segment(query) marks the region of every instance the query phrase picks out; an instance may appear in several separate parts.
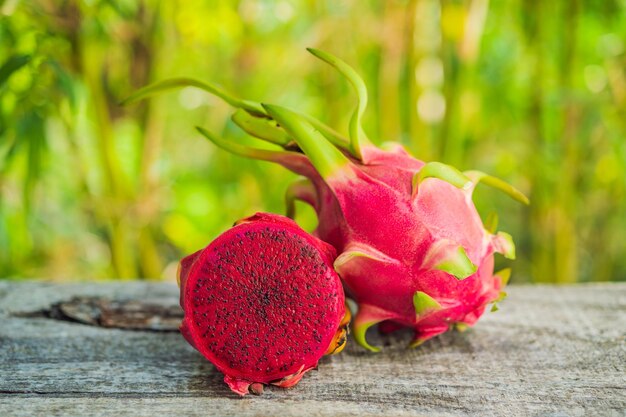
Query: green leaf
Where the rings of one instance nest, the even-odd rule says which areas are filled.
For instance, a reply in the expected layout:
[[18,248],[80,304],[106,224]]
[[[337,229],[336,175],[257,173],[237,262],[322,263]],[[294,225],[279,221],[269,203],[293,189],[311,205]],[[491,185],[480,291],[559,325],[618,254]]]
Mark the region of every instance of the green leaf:
[[465,189],[469,189],[472,185],[471,180],[465,175],[454,167],[438,162],[428,162],[413,176],[412,185],[412,195],[416,196],[418,192],[419,186],[424,179],[429,178],[436,178],[445,181],[458,188]]
[[425,293],[421,291],[415,291],[413,298],[413,303],[417,317],[422,317],[427,315],[442,308],[440,304],[434,299]]
[[286,158],[295,156],[301,158],[301,154],[285,151],[276,151],[249,147],[223,139],[216,135],[201,127],[197,126],[197,131],[216,145],[221,148],[231,153],[241,156],[256,159],[280,163]]
[[291,183],[288,187],[285,193],[286,212],[286,216],[294,220],[296,207],[295,205],[296,199],[311,205],[315,208],[317,200],[316,191],[314,186],[311,180],[307,178],[300,178]]
[[0,68],[0,88],[4,85],[10,76],[15,72],[24,66],[30,61],[31,57],[28,55],[14,55],[8,59],[4,62]]
[[316,129],[330,142],[337,147],[349,153],[350,153],[350,145],[348,139],[343,136],[336,131],[312,116],[298,112],[294,112],[302,117],[308,122]]
[[528,197],[511,185],[500,179],[480,171],[473,170],[464,172],[464,174],[470,178],[473,182],[477,184],[481,182],[484,184],[499,190],[503,192],[513,199],[526,205],[530,204]]
[[[218,86],[190,78],[173,78],[154,83],[140,89],[125,99],[121,101],[120,105],[126,105],[159,93],[174,89],[185,87],[195,87],[207,92],[220,98],[233,107],[244,110],[256,118],[269,117],[260,103],[247,100],[243,100],[235,97]],[[348,145],[348,140],[331,128],[320,121],[308,115],[302,114],[295,112],[305,119],[317,129],[325,137],[336,146],[347,151]],[[266,136],[259,138],[269,140]],[[250,132],[254,137],[256,134]],[[272,135],[271,139],[276,139]],[[245,130],[243,126],[239,126]]]
[[499,251],[505,258],[513,260],[516,258],[516,249],[511,235],[505,232],[500,231],[496,235],[496,237],[499,242]]
[[291,141],[291,139],[287,133],[276,125],[276,122],[265,117],[257,117],[242,109],[238,109],[231,117],[234,123],[247,133],[254,137],[282,146],[287,146]]
[[363,80],[354,69],[342,60],[332,54],[313,48],[306,48],[310,53],[337,69],[349,82],[353,87],[357,94],[357,105],[350,122],[349,128],[350,144],[353,155],[358,159],[362,159],[361,144],[369,142],[361,124],[361,120],[366,107],[368,99],[366,86]]
[[154,83],[140,89],[122,101],[120,104],[124,105],[132,103],[152,95],[169,90],[184,87],[195,87],[208,92],[220,98],[232,106],[237,108],[241,108],[252,114],[260,116],[267,115],[260,103],[239,99],[217,86],[194,79],[190,78],[173,78]]
[[350,161],[340,151],[327,141],[325,137],[300,115],[284,107],[273,105],[263,104],[264,108],[270,116],[280,124],[290,135],[309,158],[312,164],[323,178],[329,178],[345,168]]
[[505,268],[495,273],[494,275],[499,277],[500,278],[502,287],[506,286],[507,285],[510,278],[511,272],[511,268]]
[[[17,141],[16,145],[22,150],[26,152],[26,173],[22,190],[23,194],[24,204],[26,211],[30,210],[31,197],[35,186],[42,176],[47,147],[45,129],[45,120],[37,111],[32,111],[25,114],[17,123]],[[17,146],[14,150],[18,150]]]
[[496,232],[499,220],[498,217],[497,213],[493,212],[491,212],[487,217],[484,223],[484,227],[488,232],[492,234]]
[[442,261],[435,266],[434,268],[448,273],[453,275],[460,280],[467,278],[476,272],[477,268],[468,257],[465,250],[462,246],[459,246],[457,250],[453,252]]
[[460,332],[466,332],[469,327],[470,326],[465,323],[461,322],[457,322],[454,326],[457,331]]
[[371,321],[369,322],[354,322],[352,326],[352,333],[355,340],[359,345],[372,352],[380,352],[381,349],[378,347],[370,345],[367,341],[366,336],[367,330],[374,325],[378,323],[378,321]]

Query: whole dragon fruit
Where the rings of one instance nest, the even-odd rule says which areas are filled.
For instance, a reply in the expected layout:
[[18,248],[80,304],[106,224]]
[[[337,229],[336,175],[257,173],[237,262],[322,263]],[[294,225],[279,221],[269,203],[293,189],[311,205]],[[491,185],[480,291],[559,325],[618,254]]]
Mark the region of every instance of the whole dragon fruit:
[[345,298],[340,280],[332,266],[336,254],[333,247],[304,231],[292,220],[278,215],[259,213],[253,216],[239,221],[236,226],[222,234],[207,247],[183,259],[179,266],[180,304],[185,314],[180,329],[185,339],[216,366],[225,376],[224,380],[234,392],[244,396],[249,390],[260,395],[265,383],[287,388],[296,385],[304,374],[317,366],[319,359],[325,354],[339,353],[343,348],[346,340],[346,329],[350,316],[345,307]]
[[382,331],[390,331],[400,327],[412,327],[416,334],[410,346],[416,346],[454,326],[461,329],[474,324],[490,303],[498,301],[506,295],[502,290],[509,277],[509,268],[494,274],[494,252],[513,259],[516,253],[510,235],[495,231],[497,220],[491,219],[488,228],[484,226],[472,201],[473,190],[479,182],[498,188],[517,200],[527,204],[529,200],[516,189],[500,180],[479,171],[461,172],[450,166],[437,162],[426,163],[412,157],[398,143],[380,150],[370,142],[361,127],[361,119],[368,99],[365,85],[355,71],[340,59],[319,50],[309,49],[311,53],[336,68],[357,91],[358,103],[350,121],[348,139],[314,118],[282,107],[237,99],[217,87],[195,80],[180,78],[157,83],[140,90],[126,101],[132,101],[159,91],[179,86],[196,86],[220,97],[238,109],[233,116],[233,121],[250,135],[279,146],[279,150],[255,149],[223,139],[199,127],[199,132],[223,149],[238,155],[275,162],[304,177],[290,186],[287,192],[288,215],[293,216],[294,200],[301,200],[313,206],[320,220],[315,234],[335,247],[339,255],[333,265],[344,281],[348,295],[358,303],[358,311],[353,322],[353,334],[359,344],[373,352],[379,349],[368,344],[365,336],[368,328],[380,322]]

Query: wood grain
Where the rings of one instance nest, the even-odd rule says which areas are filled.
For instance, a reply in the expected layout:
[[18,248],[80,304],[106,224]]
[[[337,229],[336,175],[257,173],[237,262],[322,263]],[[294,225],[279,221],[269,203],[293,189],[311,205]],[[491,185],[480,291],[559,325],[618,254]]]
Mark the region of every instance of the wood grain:
[[177,287],[165,284],[125,283],[53,285],[49,284],[0,282],[0,416],[74,415],[79,416],[124,415],[144,416],[167,415],[308,416],[346,415],[365,416],[456,416],[460,415],[499,416],[626,416],[626,284],[598,284],[563,287],[547,286],[512,286],[498,313],[486,313],[476,327],[464,333],[448,333],[412,351],[405,348],[411,334],[404,332],[382,337],[372,330],[369,339],[385,348],[381,354],[370,354],[351,342],[343,354],[321,360],[319,370],[309,373],[295,389],[268,388],[262,396],[236,397],[222,382],[222,376],[175,332],[108,328],[63,320],[41,313],[75,297],[96,297],[111,301],[113,306],[146,304],[174,311],[178,295]]

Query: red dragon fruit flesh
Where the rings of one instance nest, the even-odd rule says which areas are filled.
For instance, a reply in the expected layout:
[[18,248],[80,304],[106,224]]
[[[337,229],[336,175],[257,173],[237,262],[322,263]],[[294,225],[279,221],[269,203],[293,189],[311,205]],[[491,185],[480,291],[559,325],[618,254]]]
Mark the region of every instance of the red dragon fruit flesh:
[[194,86],[220,97],[237,109],[232,118],[233,122],[253,137],[276,145],[273,150],[253,148],[222,138],[200,127],[198,131],[219,147],[238,155],[277,163],[302,176],[287,189],[287,214],[293,218],[295,200],[311,204],[318,216],[319,224],[315,234],[336,248],[338,255],[334,267],[343,280],[347,295],[356,301],[358,308],[353,324],[353,335],[360,345],[373,351],[379,349],[366,343],[367,328],[379,323],[381,331],[389,331],[403,327],[411,327],[415,334],[410,346],[415,346],[451,328],[463,329],[474,324],[489,304],[499,301],[506,295],[502,290],[509,278],[510,268],[494,273],[494,254],[499,253],[510,259],[515,258],[515,249],[510,234],[496,231],[497,217],[491,216],[483,223],[472,201],[473,190],[480,183],[491,186],[528,205],[528,200],[521,192],[501,180],[479,171],[462,171],[439,162],[425,162],[411,156],[397,143],[378,148],[370,142],[361,126],[361,119],[367,103],[366,86],[354,70],[341,60],[325,52],[309,49],[311,53],[337,69],[356,90],[358,100],[345,137],[313,117],[278,106],[238,99],[212,85],[185,78],[167,80],[145,87],[126,100],[133,101],[160,91],[183,86]]
[[179,266],[180,302],[185,314],[180,330],[187,341],[220,370],[225,376],[224,380],[234,392],[244,395],[250,391],[257,394],[262,392],[264,383],[287,388],[296,385],[304,374],[317,366],[319,359],[324,355],[341,351],[345,345],[346,329],[350,316],[346,309],[342,284],[332,265],[336,254],[334,248],[304,231],[293,220],[278,215],[258,213],[253,216],[242,220],[215,240],[207,247],[183,259]]

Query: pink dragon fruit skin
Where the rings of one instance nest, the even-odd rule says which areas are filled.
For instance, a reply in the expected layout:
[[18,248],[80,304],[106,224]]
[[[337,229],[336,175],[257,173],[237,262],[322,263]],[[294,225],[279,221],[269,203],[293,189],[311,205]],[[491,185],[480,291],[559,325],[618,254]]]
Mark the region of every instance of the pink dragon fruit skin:
[[308,190],[300,184],[300,194],[292,196],[308,202],[316,209],[319,217],[318,236],[333,245],[340,254],[334,264],[346,287],[348,295],[358,303],[359,309],[353,323],[354,338],[363,346],[371,350],[378,350],[366,342],[365,333],[370,326],[383,321],[388,322],[386,328],[412,327],[416,334],[410,346],[416,346],[433,337],[448,330],[453,324],[473,325],[482,314],[486,306],[500,297],[504,277],[493,274],[494,251],[513,257],[513,249],[506,234],[492,234],[486,231],[471,199],[475,183],[469,181],[465,187],[458,188],[439,178],[425,178],[415,190],[412,186],[413,179],[425,165],[399,148],[392,152],[385,152],[373,147],[364,147],[362,151],[368,160],[368,164],[351,162],[336,177],[314,178]]
[[357,342],[367,349],[379,350],[367,343],[365,336],[368,328],[380,322],[383,332],[402,327],[412,327],[416,334],[410,346],[416,346],[454,326],[460,329],[473,325],[483,313],[488,304],[502,299],[506,294],[501,291],[508,281],[510,270],[506,269],[494,274],[494,252],[513,259],[516,252],[511,237],[503,232],[494,233],[495,223],[485,227],[472,201],[473,190],[479,182],[499,189],[518,201],[528,204],[528,199],[518,190],[498,179],[477,171],[461,172],[452,167],[436,162],[426,163],[412,157],[398,143],[385,150],[377,148],[367,138],[360,123],[368,99],[365,85],[356,72],[340,59],[319,50],[309,49],[312,54],[334,67],[353,85],[359,99],[349,125],[349,138],[344,137],[314,118],[279,106],[262,104],[235,98],[214,86],[194,80],[182,79],[169,80],[146,87],[128,99],[133,100],[164,89],[190,85],[201,88],[220,97],[239,109],[232,118],[235,123],[252,136],[278,146],[279,150],[255,149],[225,140],[198,126],[199,132],[221,148],[238,155],[278,163],[304,177],[294,182],[287,191],[288,215],[292,218],[296,199],[308,203],[315,209],[320,221],[315,235],[334,246],[339,255],[333,264],[346,286],[347,295],[355,300],[359,307],[353,322],[353,334]]

